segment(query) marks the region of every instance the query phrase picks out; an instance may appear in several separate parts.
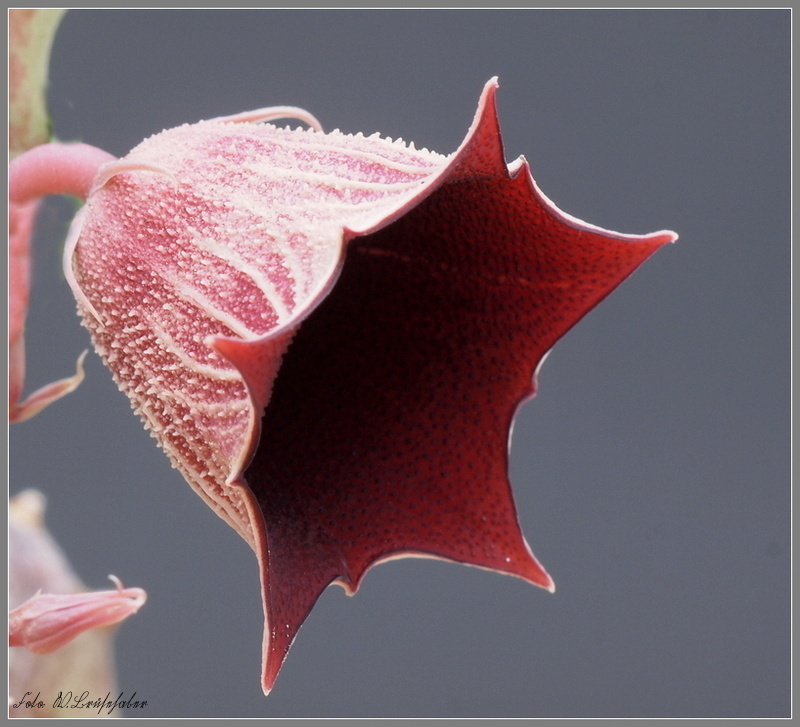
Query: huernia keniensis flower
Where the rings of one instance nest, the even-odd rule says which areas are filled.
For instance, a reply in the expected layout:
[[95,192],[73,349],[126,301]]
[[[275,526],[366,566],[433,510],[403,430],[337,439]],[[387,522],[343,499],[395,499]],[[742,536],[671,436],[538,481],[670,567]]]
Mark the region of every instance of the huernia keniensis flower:
[[[646,236],[622,235],[590,226],[557,209],[536,186],[524,158],[505,164],[495,105],[496,81],[486,84],[473,125],[457,151],[446,156],[380,137],[322,132],[313,116],[285,107],[186,125],[153,135],[120,160],[96,159],[84,206],[72,225],[65,252],[65,271],[97,350],[155,438],[195,491],[255,549],[262,583],[265,616],[263,688],[269,691],[298,629],[322,591],[333,582],[354,593],[368,568],[380,561],[407,555],[440,557],[515,575],[552,591],[553,584],[520,532],[507,474],[509,433],[518,406],[534,394],[536,368],[556,341],[659,247],[676,237],[666,230]],[[296,115],[313,128],[283,128],[259,121],[280,114]],[[88,157],[86,148],[58,148],[53,156],[74,154],[76,170]]]

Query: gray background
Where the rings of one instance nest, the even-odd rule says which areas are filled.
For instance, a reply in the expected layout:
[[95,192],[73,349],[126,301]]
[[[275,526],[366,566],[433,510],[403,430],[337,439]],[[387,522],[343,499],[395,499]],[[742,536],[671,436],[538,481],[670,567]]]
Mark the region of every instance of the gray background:
[[[543,191],[565,211],[595,224],[634,234],[674,228],[682,239],[661,251],[562,341],[542,368],[539,395],[520,412],[514,434],[511,469],[521,522],[531,546],[558,584],[554,595],[497,574],[430,560],[398,560],[372,569],[358,595],[349,600],[338,587],[326,590],[296,641],[273,693],[265,699],[259,687],[262,616],[255,559],[242,540],[200,502],[153,444],[93,353],[80,391],[11,431],[11,490],[36,485],[48,495],[50,527],[89,586],[107,588],[106,573],[147,589],[151,599],[118,635],[120,688],[148,701],[147,716],[787,716],[790,708],[790,216],[790,13],[779,11],[262,11],[70,11],[54,43],[50,98],[56,133],[63,139],[82,139],[119,155],[161,128],[262,106],[286,103],[306,107],[330,129],[398,136],[446,154],[456,149],[470,124],[483,83],[496,74],[507,159],[525,154]],[[87,340],[60,272],[58,252],[70,205],[56,199],[42,212],[34,306],[29,323],[29,389],[67,374]]]

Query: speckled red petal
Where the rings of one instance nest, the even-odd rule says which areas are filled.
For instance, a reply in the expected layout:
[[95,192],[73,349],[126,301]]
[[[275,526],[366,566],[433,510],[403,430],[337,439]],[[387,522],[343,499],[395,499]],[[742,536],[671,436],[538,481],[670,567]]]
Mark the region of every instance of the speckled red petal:
[[504,162],[494,103],[494,84],[488,84],[470,134],[429,196],[419,199],[391,224],[351,240],[338,285],[302,325],[288,350],[263,419],[260,445],[245,477],[265,517],[262,573],[268,630],[265,642],[265,691],[271,687],[294,636],[323,589],[334,580],[354,592],[367,569],[378,561],[405,555],[433,556],[513,574],[552,591],[553,582],[532,554],[519,529],[508,478],[508,433],[519,403],[532,394],[535,369],[553,343],[660,246],[675,238],[671,232],[636,238],[602,231],[562,214],[537,191],[523,162],[510,175]]

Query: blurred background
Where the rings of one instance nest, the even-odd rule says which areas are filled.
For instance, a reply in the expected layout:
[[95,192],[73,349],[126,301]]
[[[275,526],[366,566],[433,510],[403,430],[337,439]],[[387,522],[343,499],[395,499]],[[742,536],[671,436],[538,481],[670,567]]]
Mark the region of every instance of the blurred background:
[[[55,133],[61,140],[82,140],[120,155],[162,128],[264,106],[286,104],[306,107],[329,128],[399,137],[446,154],[456,149],[470,125],[483,83],[499,75],[499,110],[508,162],[524,153],[542,190],[564,211],[594,224],[632,234],[674,228],[681,240],[658,253],[557,345],[540,372],[538,396],[521,410],[513,433],[511,473],[521,524],[531,547],[558,584],[553,596],[516,579],[434,560],[404,559],[375,567],[352,600],[339,588],[328,588],[302,629],[270,697],[260,690],[262,614],[255,558],[243,541],[200,502],[148,436],[94,353],[79,390],[10,432],[10,489],[39,488],[48,496],[47,523],[85,583],[107,589],[109,572],[150,593],[146,607],[121,627],[117,640],[120,689],[148,701],[145,717],[445,717],[786,717],[790,712],[790,11],[425,11],[70,11],[54,40],[49,98]],[[28,390],[69,374],[88,340],[61,272],[60,253],[72,202],[53,198],[41,213],[28,337]]]

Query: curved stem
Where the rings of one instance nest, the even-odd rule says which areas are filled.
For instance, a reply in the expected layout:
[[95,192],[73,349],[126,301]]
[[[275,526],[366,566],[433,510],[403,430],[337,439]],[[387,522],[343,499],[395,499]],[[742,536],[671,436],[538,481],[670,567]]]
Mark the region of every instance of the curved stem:
[[9,421],[14,422],[29,418],[54,401],[77,387],[84,376],[80,357],[75,375],[43,387],[21,402],[25,373],[24,326],[30,291],[30,241],[39,201],[47,195],[64,194],[86,199],[100,168],[115,159],[111,154],[86,144],[68,144],[50,143],[33,148],[16,157],[9,166]]
[[22,204],[48,195],[59,194],[72,195],[85,200],[89,193],[92,181],[102,165],[115,160],[114,156],[96,147],[82,143],[74,144],[50,143],[35,147],[15,158],[9,166],[9,203],[14,204]]

